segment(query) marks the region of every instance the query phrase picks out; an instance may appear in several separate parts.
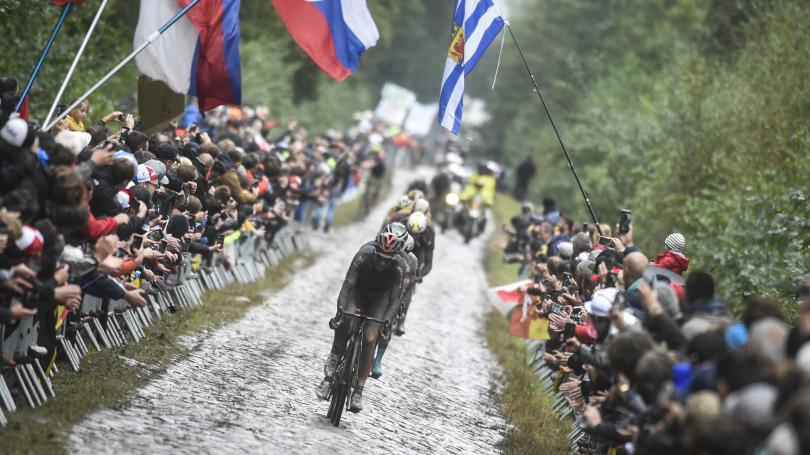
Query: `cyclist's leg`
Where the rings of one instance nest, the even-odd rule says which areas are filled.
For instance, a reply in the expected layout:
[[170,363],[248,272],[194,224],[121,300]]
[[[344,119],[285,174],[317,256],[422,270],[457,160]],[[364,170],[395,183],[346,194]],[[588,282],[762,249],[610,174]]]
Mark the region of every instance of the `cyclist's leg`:
[[[334,332],[334,336],[331,350],[331,354],[342,355],[345,350],[348,340],[357,321],[352,316],[342,315],[340,319],[337,322]],[[357,313],[359,305],[356,295],[352,295],[343,310],[347,312]]]
[[[336,323],[332,349],[325,362],[324,367],[324,378],[319,385],[316,391],[316,395],[321,399],[327,399],[329,395],[332,384],[332,379],[336,370],[340,358],[344,353],[352,328],[355,323],[354,318],[347,316],[342,316]],[[353,295],[347,303],[343,310],[354,313],[357,311],[357,302]]]
[[[370,374],[374,360],[376,350],[382,327],[380,323],[367,322],[365,326],[364,335],[365,339],[361,356],[357,383],[361,388]],[[373,318],[380,319],[384,317],[389,295],[385,294],[383,296],[368,300],[364,306],[363,313]]]

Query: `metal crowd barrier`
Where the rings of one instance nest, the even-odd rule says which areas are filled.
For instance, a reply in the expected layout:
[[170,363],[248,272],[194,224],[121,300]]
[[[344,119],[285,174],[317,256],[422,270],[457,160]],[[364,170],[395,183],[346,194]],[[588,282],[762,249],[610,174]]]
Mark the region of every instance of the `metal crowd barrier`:
[[567,380],[565,374],[556,366],[550,364],[544,359],[545,347],[545,342],[535,340],[526,342],[527,360],[529,365],[536,375],[544,390],[554,400],[553,409],[562,422],[570,418],[570,430],[567,436],[570,447],[570,453],[581,453],[583,447],[588,447],[589,438],[579,414],[571,405],[569,396],[559,390],[561,385]]
[[[295,253],[309,250],[309,240],[301,233],[290,234],[281,229],[275,236],[272,243],[253,235],[244,235],[225,247],[223,252],[214,255],[212,260],[194,272],[189,256],[178,271],[167,275],[160,286],[143,287],[148,305],[138,308],[130,306],[125,300],[111,300],[85,295],[82,302],[79,322],[68,323],[69,319],[64,320],[56,335],[59,350],[71,369],[80,371],[82,361],[91,350],[99,351],[138,342],[146,337],[144,328],[182,308],[189,309],[201,304],[204,292],[226,287],[234,283],[249,283],[263,277],[267,269],[276,267],[282,259]],[[5,427],[7,420],[2,409],[13,413],[17,408],[12,390],[16,387],[20,392],[17,398],[24,401],[32,408],[37,408],[56,396],[51,380],[59,371],[55,362],[47,373],[37,357],[29,353],[29,347],[37,343],[39,322],[33,318],[23,319],[6,337],[6,326],[0,324],[0,335],[3,339],[2,352],[9,359],[18,359],[15,366],[4,367],[0,376],[0,425]],[[225,269],[225,254],[232,260],[230,269]]]

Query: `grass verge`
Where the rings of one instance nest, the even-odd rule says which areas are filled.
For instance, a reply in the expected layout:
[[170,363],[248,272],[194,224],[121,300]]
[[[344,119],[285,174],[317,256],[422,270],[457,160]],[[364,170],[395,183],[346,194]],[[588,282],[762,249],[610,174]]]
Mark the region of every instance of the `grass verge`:
[[[203,297],[203,304],[188,310],[182,310],[157,322],[145,330],[146,338],[139,343],[132,343],[120,348],[107,349],[100,352],[91,351],[82,363],[82,370],[76,374],[64,364],[53,381],[57,397],[51,399],[41,408],[33,410],[22,404],[16,413],[8,414],[10,422],[0,434],[0,454],[44,454],[65,453],[66,437],[72,426],[82,420],[85,415],[100,407],[117,407],[125,404],[130,393],[162,373],[171,364],[190,353],[191,349],[178,342],[180,337],[214,329],[228,322],[239,319],[247,310],[263,301],[262,292],[284,288],[292,273],[311,264],[315,257],[304,255],[296,255],[284,259],[277,268],[269,269],[262,279],[248,284],[235,284],[224,289],[210,292]],[[121,356],[138,362],[125,362]]]
[[[485,326],[485,334],[488,345],[503,369],[506,385],[498,392],[497,397],[505,417],[512,425],[501,445],[504,454],[554,454],[567,453],[569,449],[566,437],[568,426],[553,412],[551,397],[544,393],[538,380],[527,363],[524,341],[509,334],[507,320],[494,309],[488,315]],[[520,211],[520,204],[512,198],[503,194],[499,194],[493,207],[497,229],[488,242],[485,267],[489,286],[497,286],[516,281],[518,268],[517,264],[506,264],[501,261],[502,251],[507,237],[500,226]]]
[[[363,193],[361,192],[354,198],[346,202],[339,205],[336,209],[333,224],[334,228],[344,227],[364,218],[363,207]],[[386,199],[391,189],[391,176],[389,173],[385,179],[376,202],[378,204]]]

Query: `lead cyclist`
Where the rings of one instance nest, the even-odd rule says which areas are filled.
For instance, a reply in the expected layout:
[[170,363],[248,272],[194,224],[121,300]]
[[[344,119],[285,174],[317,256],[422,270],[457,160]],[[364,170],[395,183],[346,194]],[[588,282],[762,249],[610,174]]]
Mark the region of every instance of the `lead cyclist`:
[[[393,223],[384,227],[374,241],[364,244],[355,255],[348,270],[338,298],[337,307],[337,316],[330,321],[330,326],[335,330],[332,348],[324,366],[324,378],[317,390],[317,396],[324,400],[328,398],[333,377],[339,360],[344,352],[354,324],[360,323],[355,319],[341,312],[361,313],[367,316],[387,321],[391,321],[401,306],[402,299],[406,289],[410,286],[407,261],[400,253],[404,246],[404,240],[407,230],[402,224]],[[362,411],[362,395],[365,382],[371,371],[378,340],[390,337],[390,333],[383,333],[383,327],[380,323],[367,322],[357,381],[357,387],[350,400],[349,411],[356,412]]]

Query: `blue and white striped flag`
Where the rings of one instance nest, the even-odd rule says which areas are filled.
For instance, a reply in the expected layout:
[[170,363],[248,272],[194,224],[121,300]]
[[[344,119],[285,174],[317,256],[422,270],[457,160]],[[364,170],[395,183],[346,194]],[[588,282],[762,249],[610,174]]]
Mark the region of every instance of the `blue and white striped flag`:
[[465,76],[471,72],[489,45],[503,28],[504,20],[500,11],[491,0],[456,0],[455,10],[452,29],[452,39],[449,48],[440,93],[438,122],[447,129],[457,135],[460,129],[463,105],[463,97]]

